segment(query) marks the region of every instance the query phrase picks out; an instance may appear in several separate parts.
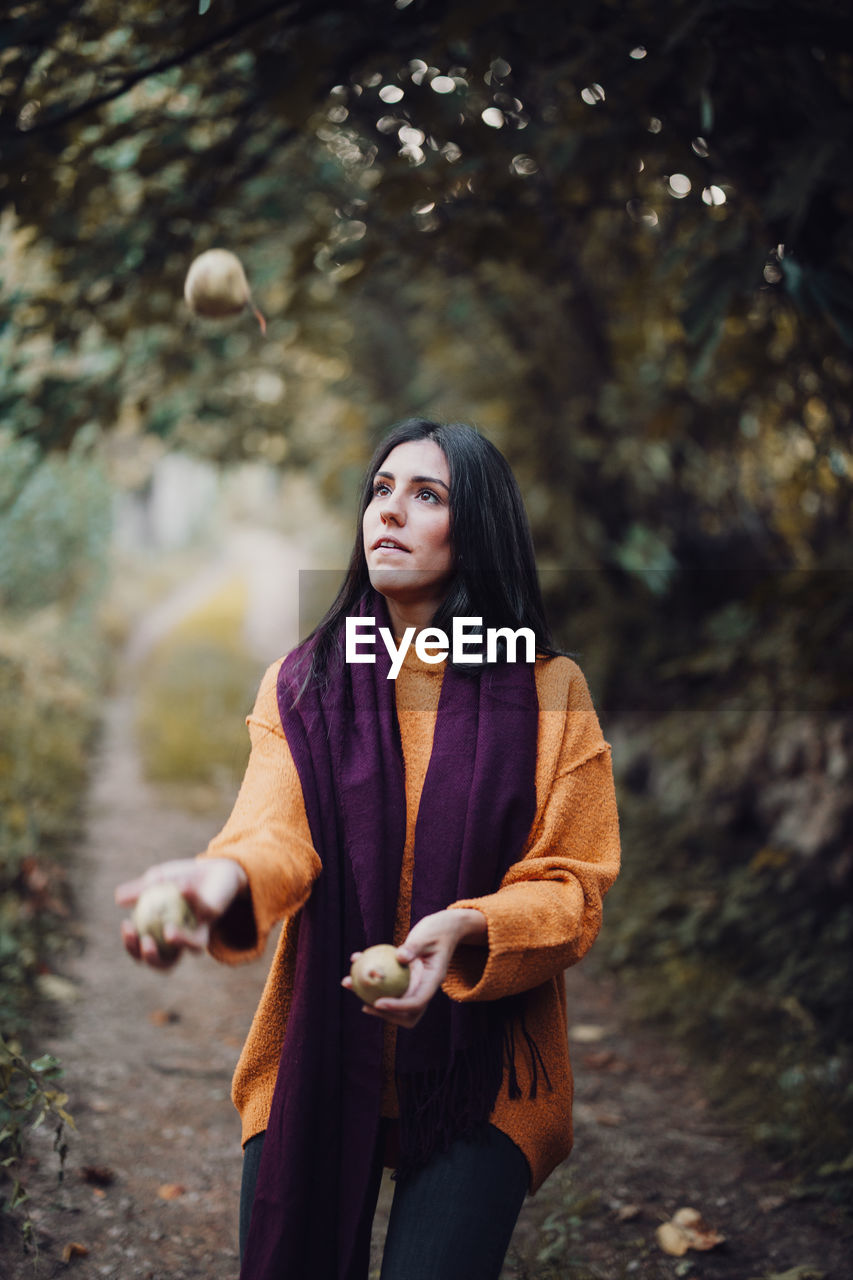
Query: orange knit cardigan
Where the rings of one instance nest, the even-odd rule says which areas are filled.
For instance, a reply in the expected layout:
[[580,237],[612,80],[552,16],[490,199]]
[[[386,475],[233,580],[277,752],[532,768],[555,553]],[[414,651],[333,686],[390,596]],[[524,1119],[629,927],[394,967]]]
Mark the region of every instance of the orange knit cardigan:
[[[537,812],[520,860],[510,867],[496,893],[447,905],[478,908],[488,920],[488,944],[459,946],[442,988],[450,998],[461,1001],[488,1000],[526,992],[524,1024],[541,1052],[551,1084],[549,1091],[540,1080],[536,1098],[529,1098],[530,1056],[520,1032],[515,1045],[515,1067],[523,1097],[510,1100],[506,1076],[491,1121],[514,1141],[528,1158],[531,1194],[572,1149],[572,1081],[567,1039],[564,970],[585,955],[600,929],[603,896],[615,880],[619,866],[619,832],[610,759],[582,672],[569,658],[538,660],[535,675],[540,710],[536,771]],[[258,1009],[235,1072],[232,1096],[241,1117],[243,1143],[267,1126],[294,976],[296,929],[291,927],[322,869],[312,843],[297,772],[283,734],[277,706],[276,685],[280,661],[267,670],[248,720],[252,754],[230,819],[201,856],[230,857],[240,864],[248,876],[250,902],[243,911],[226,913],[213,932],[209,949],[216,958],[232,964],[259,956],[275,923],[285,921]],[[409,930],[414,837],[418,806],[429,760],[444,664],[424,664],[410,648],[394,688],[405,764],[407,828],[394,941],[399,946]],[[397,1029],[386,1023],[382,1114],[397,1115],[393,1065]]]

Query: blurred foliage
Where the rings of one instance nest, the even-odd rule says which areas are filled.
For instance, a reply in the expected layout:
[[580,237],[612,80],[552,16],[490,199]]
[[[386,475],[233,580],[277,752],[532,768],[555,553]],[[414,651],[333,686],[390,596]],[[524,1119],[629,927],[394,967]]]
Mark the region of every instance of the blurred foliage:
[[724,701],[711,716],[707,704],[665,713],[653,722],[629,719],[620,726],[614,745],[622,760],[620,806],[623,828],[629,840],[622,877],[609,898],[604,944],[597,952],[600,962],[630,976],[640,1011],[674,1028],[695,1050],[715,1094],[749,1134],[786,1160],[796,1153],[796,1172],[813,1175],[831,1163],[836,1174],[850,1153],[853,1101],[850,1084],[853,1061],[845,999],[853,921],[849,892],[852,809],[846,787],[853,734],[842,709],[818,714],[818,708],[778,704],[745,684],[739,701]]
[[198,804],[203,798],[203,789],[233,788],[244,772],[250,747],[244,719],[253,703],[260,675],[257,661],[248,656],[241,636],[245,609],[245,588],[238,582],[226,588],[174,630],[150,655],[138,685],[137,725],[144,769],[149,778],[178,792],[185,803]]
[[[82,438],[68,455],[42,459],[30,441],[18,441],[0,432],[0,1021],[5,1036],[29,1042],[34,1038],[34,1015],[54,976],[51,971],[68,939],[70,908],[67,868],[79,827],[80,804],[98,713],[98,696],[103,688],[106,652],[98,616],[99,591],[106,582],[111,498],[103,466],[84,451]],[[29,1064],[10,1043],[0,1042],[0,1156],[12,1188],[2,1187],[3,1206],[11,1212],[27,1198],[18,1166],[27,1129],[49,1112],[58,1119],[57,1149],[62,1156],[63,1097],[53,1084],[59,1066],[42,1057]],[[18,1224],[28,1233],[26,1216]]]
[[[600,949],[632,974],[645,965],[678,1026],[702,1023],[737,1038],[735,1010],[765,1000],[769,1017],[746,1016],[749,1047],[787,1093],[778,1113],[791,1154],[816,1078],[788,1057],[797,1024],[830,1074],[850,1050],[840,1011],[839,954],[850,943],[851,749],[851,344],[853,340],[853,167],[850,162],[853,61],[847,7],[838,0],[592,0],[524,6],[511,0],[366,0],[357,7],[323,0],[179,7],[129,0],[118,11],[101,0],[21,0],[0,23],[0,237],[3,298],[1,414],[24,448],[62,452],[82,432],[106,429],[104,451],[116,482],[142,489],[156,451],[177,445],[226,462],[253,457],[309,472],[331,501],[348,505],[371,441],[393,420],[413,412],[477,421],[509,456],[524,489],[560,641],[580,657],[614,740],[624,802],[626,869]],[[192,319],[179,299],[192,256],[217,243],[239,252],[269,327],[263,340],[248,316],[225,324]],[[752,1080],[752,1097],[771,1097],[763,1067]],[[750,1074],[733,1061],[728,1079],[746,1087]],[[187,687],[189,661],[172,686]]]
[[652,626],[644,626],[635,609],[621,631],[636,638],[632,660],[652,681],[644,687],[623,672],[616,680],[614,746],[625,847],[624,871],[608,900],[607,923],[597,957],[630,978],[642,1011],[673,1027],[698,1053],[715,1095],[750,1132],[802,1177],[823,1171],[842,1197],[849,1194],[853,1095],[850,1084],[853,1052],[845,997],[853,924],[849,889],[853,856],[853,798],[851,794],[853,645],[849,624],[853,575],[846,569],[765,573],[709,570],[684,576],[665,593],[666,627],[660,609],[650,605]]
[[[15,1047],[0,1036],[0,1207],[5,1214],[14,1214],[27,1204],[28,1194],[19,1176],[19,1166],[24,1156],[26,1135],[41,1126],[49,1116],[54,1125],[54,1150],[57,1154],[61,1178],[67,1152],[65,1126],[75,1127],[73,1119],[66,1109],[67,1095],[55,1086],[62,1073],[61,1065],[53,1056],[47,1054],[28,1062]],[[15,1222],[28,1242],[33,1236],[32,1223],[24,1207],[24,1218]]]
[[5,489],[0,495],[0,867],[0,1007],[7,1032],[26,1024],[35,975],[46,966],[45,945],[57,918],[67,914],[63,867],[76,831],[81,791],[86,778],[86,751],[97,725],[97,697],[103,685],[105,652],[98,621],[98,591],[106,582],[110,520],[110,495],[102,465],[78,451],[39,462],[30,445],[0,436],[0,471]]
[[90,614],[106,583],[107,566],[106,553],[110,528],[110,496],[103,468],[90,462],[78,439],[70,454],[42,458],[31,440],[15,440],[7,430],[0,433],[0,598],[5,609],[17,615],[47,607],[59,608],[71,613]]

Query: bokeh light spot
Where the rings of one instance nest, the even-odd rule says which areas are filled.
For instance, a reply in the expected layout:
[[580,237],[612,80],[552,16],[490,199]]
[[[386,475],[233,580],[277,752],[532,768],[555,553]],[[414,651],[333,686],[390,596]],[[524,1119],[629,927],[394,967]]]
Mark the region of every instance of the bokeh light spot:
[[511,162],[511,170],[517,174],[524,176],[528,176],[538,172],[539,166],[535,159],[531,156],[523,154],[519,154],[514,157]]
[[670,194],[677,199],[683,199],[689,194],[692,188],[692,183],[688,176],[682,173],[675,173],[670,176],[668,182],[668,189]]
[[398,132],[398,137],[401,143],[406,146],[420,147],[425,140],[425,133],[419,129],[409,125],[403,125]]

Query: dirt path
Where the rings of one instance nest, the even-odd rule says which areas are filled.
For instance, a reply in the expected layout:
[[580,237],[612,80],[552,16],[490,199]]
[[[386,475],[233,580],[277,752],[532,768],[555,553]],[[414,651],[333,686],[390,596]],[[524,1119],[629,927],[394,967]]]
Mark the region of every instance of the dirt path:
[[[44,1280],[65,1274],[95,1280],[237,1280],[236,1211],[240,1172],[239,1127],[228,1097],[230,1076],[263,981],[264,964],[229,970],[206,957],[185,960],[167,977],[134,965],[121,950],[113,891],[117,883],[162,857],[190,855],[203,847],[220,822],[168,808],[142,778],[133,741],[131,701],[120,695],[108,704],[88,809],[88,830],[77,879],[85,944],[69,973],[78,992],[48,1045],[66,1065],[66,1085],[77,1124],[63,1185],[57,1188],[49,1133],[38,1137],[28,1178],[41,1248],[35,1263],[8,1246],[0,1259],[3,1280]],[[523,1210],[504,1272],[504,1280],[670,1280],[749,1280],[807,1267],[785,1280],[844,1279],[853,1273],[843,1226],[814,1203],[793,1199],[774,1170],[740,1148],[736,1137],[712,1112],[678,1055],[655,1036],[630,1029],[613,986],[592,980],[581,966],[568,977],[571,1036],[577,1077],[575,1153]],[[710,1252],[670,1258],[655,1243],[655,1228],[683,1204],[696,1207],[727,1241]],[[383,1188],[374,1252],[379,1253],[390,1186]],[[74,1242],[86,1249],[64,1264],[62,1251]]]

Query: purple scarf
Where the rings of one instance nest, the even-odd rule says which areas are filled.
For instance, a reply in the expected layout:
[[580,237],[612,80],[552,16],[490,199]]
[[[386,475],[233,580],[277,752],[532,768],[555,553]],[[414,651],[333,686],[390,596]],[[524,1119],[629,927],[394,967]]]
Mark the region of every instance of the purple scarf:
[[[241,1280],[339,1280],[346,1275],[361,1214],[379,1126],[383,1023],[362,1014],[359,1000],[340,986],[351,952],[392,938],[406,829],[404,770],[389,657],[378,643],[375,664],[340,664],[324,690],[310,684],[293,705],[310,661],[310,641],[287,657],[279,674],[278,701],[283,727],[301,782],[312,839],[324,867],[298,920],[297,954],[293,994],[260,1168]],[[534,816],[538,707],[532,664],[485,666],[478,676],[462,675],[448,664],[442,686],[433,745],[416,823],[412,922],[457,900],[495,891],[508,867],[519,858]],[[396,1065],[400,1120],[401,1170],[415,1166],[460,1134],[473,1132],[488,1120],[503,1078],[505,1024],[512,1012],[509,1001],[456,1004],[439,991],[415,1029],[398,1031]],[[372,593],[362,611],[389,626],[385,601]]]

